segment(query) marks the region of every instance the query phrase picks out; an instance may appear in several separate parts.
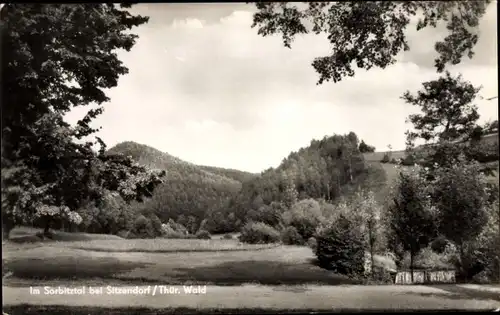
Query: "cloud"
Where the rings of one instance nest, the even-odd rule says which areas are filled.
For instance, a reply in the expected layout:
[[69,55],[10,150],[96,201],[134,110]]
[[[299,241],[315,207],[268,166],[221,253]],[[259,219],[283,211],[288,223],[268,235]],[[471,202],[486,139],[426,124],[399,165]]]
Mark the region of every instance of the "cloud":
[[[120,57],[129,68],[129,74],[121,78],[117,87],[109,91],[111,102],[105,106],[105,112],[94,124],[104,126],[100,134],[109,146],[127,140],[147,144],[191,162],[258,172],[271,166],[276,166],[292,151],[309,144],[310,140],[328,135],[353,131],[368,143],[382,150],[390,144],[396,149],[404,147],[405,119],[414,109],[399,98],[406,90],[417,91],[423,81],[434,79],[437,75],[428,56],[434,45],[424,37],[411,37],[418,34],[409,34],[411,40],[419,43],[396,64],[383,70],[357,71],[356,76],[335,84],[316,85],[318,77],[311,65],[315,57],[327,55],[330,49],[327,38],[314,35],[297,37],[291,49],[284,48],[280,36],[261,37],[251,27],[253,6],[226,3],[197,5],[181,4],[139,4],[136,11],[150,16],[150,23],[134,30],[140,37],[130,53],[120,53]],[[482,85],[485,98],[498,95],[496,50],[491,48],[496,41],[496,19],[491,20],[491,7],[487,21],[481,24],[483,34],[476,50],[476,58],[454,67],[453,71],[463,73],[464,77],[477,85]],[[477,101],[483,121],[497,116],[496,101]],[[72,122],[84,116],[84,109],[77,108],[67,117]]]

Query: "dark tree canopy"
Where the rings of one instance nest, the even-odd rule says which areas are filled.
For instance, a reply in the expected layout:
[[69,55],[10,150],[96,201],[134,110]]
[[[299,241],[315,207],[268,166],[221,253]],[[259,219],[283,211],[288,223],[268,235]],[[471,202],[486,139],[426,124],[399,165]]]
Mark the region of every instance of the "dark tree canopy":
[[482,1],[365,1],[309,2],[299,7],[298,3],[280,2],[256,2],[258,11],[254,16],[252,27],[258,27],[258,34],[265,36],[281,33],[285,47],[290,48],[295,35],[311,33],[319,34],[323,33],[327,34],[332,47],[331,55],[316,58],[312,64],[320,76],[318,84],[328,81],[339,82],[347,76],[355,76],[354,64],[359,68],[368,70],[374,67],[384,68],[396,62],[396,57],[399,53],[410,49],[405,33],[410,24],[410,19],[416,16],[421,17],[416,27],[418,31],[426,27],[433,27],[444,22],[449,34],[434,46],[439,55],[435,62],[436,69],[441,73],[447,64],[459,64],[465,54],[472,59],[474,47],[478,40],[476,29],[491,0]]
[[[75,217],[75,210],[90,200],[98,202],[111,192],[117,192],[126,200],[141,200],[143,196],[150,196],[154,187],[160,183],[164,172],[152,172],[134,163],[127,157],[105,154],[105,145],[98,137],[95,143],[86,139],[97,131],[89,125],[93,119],[103,111],[102,104],[108,101],[105,90],[116,86],[120,75],[126,74],[128,70],[117,57],[116,49],[131,50],[137,36],[128,32],[131,28],[146,23],[149,18],[131,15],[126,9],[129,5],[90,4],[11,4],[4,6],[1,12],[2,70],[2,217],[18,223],[28,222],[37,216],[47,217],[49,221],[55,217]],[[75,106],[99,105],[96,109],[92,109],[74,126],[69,126],[62,117]],[[98,153],[92,148],[95,144],[101,145]]]
[[359,150],[362,154],[363,153],[375,152],[375,147],[373,146],[371,146],[365,143],[362,139],[359,145]]
[[412,140],[419,138],[424,140],[433,142],[438,141],[449,141],[468,140],[476,130],[479,115],[477,111],[477,106],[473,103],[480,89],[473,86],[470,82],[463,80],[461,75],[454,77],[447,71],[445,75],[435,80],[424,82],[422,90],[413,95],[408,91],[404,94],[402,98],[407,103],[419,107],[422,113],[410,115],[409,120],[414,126],[415,131],[408,133],[408,137]]

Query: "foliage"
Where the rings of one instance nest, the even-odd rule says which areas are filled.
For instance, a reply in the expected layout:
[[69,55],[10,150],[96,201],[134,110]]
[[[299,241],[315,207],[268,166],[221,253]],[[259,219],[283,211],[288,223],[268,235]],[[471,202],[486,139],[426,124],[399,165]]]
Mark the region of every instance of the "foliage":
[[231,234],[230,234],[224,234],[223,239],[229,240],[234,238],[233,237]]
[[495,210],[495,202],[489,202],[488,186],[479,164],[474,162],[468,162],[461,157],[451,167],[439,169],[436,175],[434,197],[436,206],[438,210],[438,220],[440,232],[456,245],[459,251],[459,271],[462,278],[469,279],[487,266],[494,266],[498,251],[493,250],[498,246],[498,221],[498,205]]
[[[43,217],[46,233],[52,221],[64,219],[75,223],[79,221],[76,211],[90,200],[95,200],[97,207],[108,191],[116,192],[128,202],[152,195],[153,189],[159,184],[165,172],[150,171],[133,163],[129,158],[105,154],[105,145],[98,137],[96,143],[84,140],[98,130],[90,126],[91,121],[103,111],[102,104],[109,100],[104,91],[117,85],[118,77],[128,72],[114,51],[118,49],[131,50],[137,36],[129,32],[131,28],[146,23],[148,18],[132,15],[125,9],[131,5],[99,4],[51,4],[10,4],[2,9],[2,47],[10,47],[2,50],[2,161],[2,173],[8,173],[2,178],[5,189],[2,195],[2,216],[15,224],[25,224],[37,217]],[[97,105],[97,109],[92,109],[74,126],[69,126],[62,117],[75,106]],[[95,152],[92,146],[97,143],[101,146],[99,152]]]
[[265,171],[258,177],[243,184],[241,191],[229,204],[226,213],[234,212],[236,217],[242,221],[250,219],[265,222],[276,227],[276,215],[280,216],[298,200],[305,199],[323,199],[329,203],[344,194],[344,188],[351,185],[368,172],[363,156],[358,149],[359,144],[357,137],[353,132],[346,135],[335,135],[318,140],[313,140],[308,147],[302,148],[296,152],[292,152],[277,168],[272,168]]
[[287,226],[281,233],[281,241],[286,245],[302,245],[304,244],[304,240],[297,230],[294,226]]
[[211,239],[211,236],[209,232],[205,230],[199,230],[196,234],[196,238],[199,239]]
[[317,241],[315,237],[310,237],[307,242],[308,247],[309,247],[314,251],[312,252],[316,252],[317,248]]
[[415,131],[408,133],[409,142],[419,138],[429,142],[469,140],[476,129],[476,123],[479,117],[476,105],[472,104],[480,89],[475,87],[469,82],[463,80],[461,74],[454,78],[447,70],[445,74],[438,79],[422,83],[424,89],[413,96],[408,90],[402,98],[407,103],[418,107],[423,112],[420,114],[413,114],[409,116],[409,121],[413,124]]
[[383,157],[380,162],[383,163],[389,163],[390,161],[390,154],[387,152],[385,152],[383,156]]
[[407,172],[401,171],[398,182],[394,192],[393,202],[388,209],[390,228],[396,241],[400,243],[403,249],[410,252],[410,268],[413,268],[413,260],[422,248],[426,247],[431,240],[435,237],[437,231],[435,224],[435,214],[431,206],[431,201],[429,193],[429,187],[419,169],[417,168]]
[[143,238],[153,238],[156,236],[155,233],[151,220],[147,218],[143,215],[140,215],[135,219],[133,229],[132,231],[136,237]]
[[[353,205],[355,210],[359,215],[361,219],[358,223],[362,226],[362,233],[365,237],[365,241],[370,255],[372,269],[375,268],[373,258],[378,249],[382,247],[383,235],[381,229],[381,208],[375,199],[375,195],[370,191],[366,192],[362,191],[356,195]],[[373,269],[369,272],[374,273]]]
[[[457,252],[455,248],[451,245],[447,245],[442,253],[437,253],[428,247],[424,248],[415,256],[413,264],[413,268],[418,269],[453,269],[457,259]],[[411,260],[409,253],[407,253],[403,259],[402,266],[406,268],[411,268],[410,264]]]
[[[207,227],[212,233],[231,232],[235,230],[236,219],[230,222],[226,220],[233,208],[235,200],[231,200],[237,197],[242,185],[238,178],[253,179],[257,175],[231,170],[195,165],[182,160],[167,153],[162,152],[151,147],[133,142],[127,141],[116,145],[107,152],[118,153],[128,156],[142,165],[155,168],[168,170],[168,176],[162,185],[157,188],[153,197],[145,202],[142,208],[155,212],[161,220],[166,221],[171,218],[178,219],[181,215],[191,223],[183,222],[191,233],[195,233],[201,221],[206,218],[209,222]],[[194,217],[189,220],[189,216]]]
[[438,170],[434,184],[433,199],[438,210],[438,214],[437,218],[440,232],[459,247],[472,240],[480,234],[488,219],[485,209],[487,199],[486,182],[484,177],[480,172],[480,166],[476,163],[470,163],[461,158],[448,168],[442,168]]
[[359,145],[359,151],[362,153],[366,153],[375,152],[375,147],[373,146],[367,145],[362,139]]
[[402,159],[401,160],[401,165],[406,166],[414,166],[416,164],[416,160],[414,155],[410,153],[411,154],[406,154],[404,158]]
[[291,209],[282,214],[282,219],[284,226],[290,226],[294,227],[299,234],[303,240],[307,239],[313,235],[316,229],[320,222],[322,222],[323,218],[319,203],[315,200],[311,199],[305,199],[307,200],[302,200],[294,204]]
[[430,243],[430,248],[435,252],[439,254],[443,253],[444,252],[446,248],[450,243],[444,236],[441,235],[437,237]]
[[375,266],[373,269],[373,271],[369,280],[369,283],[378,284],[378,285],[383,284],[393,284],[394,280],[392,275],[390,271],[386,269],[381,267]]
[[[447,64],[454,65],[460,63],[464,54],[471,58],[474,54],[473,49],[478,40],[476,29],[490,1],[450,1],[446,2],[432,1],[385,1],[363,2],[347,1],[345,2],[310,2],[303,8],[294,3],[284,2],[275,3],[267,2],[256,2],[258,11],[254,14],[252,27],[258,27],[258,34],[264,36],[278,34],[282,35],[284,45],[289,48],[296,35],[309,33],[326,34],[332,48],[331,56],[318,57],[311,63],[320,76],[318,84],[328,81],[338,82],[346,77],[355,75],[353,65],[366,70],[376,67],[383,69],[395,63],[399,54],[410,49],[405,32],[410,27],[414,27],[418,30],[445,24],[448,33],[444,38],[433,45],[439,56],[435,59],[435,66],[440,73]],[[412,18],[419,16],[418,24],[412,26]]]
[[241,232],[239,239],[242,242],[252,244],[260,244],[275,243],[280,241],[280,234],[277,230],[270,226],[264,223],[260,222],[248,222],[242,227]]
[[355,275],[361,275],[364,270],[365,254],[366,244],[363,236],[356,227],[356,222],[349,219],[342,213],[337,220],[330,222],[319,227],[317,231],[317,247],[316,254],[321,265],[342,274]]

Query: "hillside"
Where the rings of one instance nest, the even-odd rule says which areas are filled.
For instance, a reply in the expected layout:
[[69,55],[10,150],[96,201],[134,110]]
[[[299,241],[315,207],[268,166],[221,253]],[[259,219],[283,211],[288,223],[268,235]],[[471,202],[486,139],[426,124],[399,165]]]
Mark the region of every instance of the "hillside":
[[190,180],[192,181],[241,187],[241,181],[236,179],[238,176],[225,176],[225,174],[235,174],[237,171],[240,178],[247,176],[252,176],[252,174],[239,171],[220,169],[203,166],[198,166],[189,162],[184,161],[167,153],[158,150],[149,146],[129,141],[118,144],[107,151],[110,153],[120,153],[130,157],[140,164],[153,168],[167,170],[167,176],[169,180]]
[[[378,165],[384,169],[389,184],[393,182],[398,176],[399,172],[395,165],[390,163],[380,163],[380,162],[386,153],[390,154],[390,157],[396,159],[403,159],[406,155],[405,150],[400,150],[398,151],[388,151],[365,153],[363,155],[366,162],[373,165]],[[494,132],[484,135],[481,139],[479,145],[485,148],[487,147],[491,152],[493,154],[498,151],[499,136],[498,132]],[[490,166],[494,169],[496,169],[495,175],[490,178],[493,181],[498,182],[499,174],[499,163],[497,157],[496,161],[489,161],[483,164]],[[423,146],[417,148],[423,149],[425,147]],[[409,166],[401,166],[404,168]]]
[[353,133],[346,135],[335,135],[318,140],[311,141],[310,145],[288,155],[278,167],[266,170],[258,177],[243,183],[242,191],[234,198],[228,211],[233,213],[218,214],[218,217],[234,216],[242,221],[247,220],[261,221],[272,225],[276,224],[276,219],[284,209],[282,205],[288,207],[296,200],[311,198],[334,202],[342,197],[348,197],[353,192],[363,188],[379,191],[385,187],[385,174],[379,165],[367,166],[358,148],[358,137]]
[[198,222],[214,211],[218,211],[226,206],[230,198],[239,192],[242,186],[242,181],[257,176],[247,172],[204,166],[199,166],[182,160],[169,154],[148,146],[129,141],[120,143],[109,149],[108,153],[118,153],[130,156],[139,164],[158,169],[163,169],[167,171],[165,183],[157,188],[153,197],[140,206],[140,212],[155,212],[164,222],[170,218],[175,219],[181,215],[186,217],[191,216],[195,217]]

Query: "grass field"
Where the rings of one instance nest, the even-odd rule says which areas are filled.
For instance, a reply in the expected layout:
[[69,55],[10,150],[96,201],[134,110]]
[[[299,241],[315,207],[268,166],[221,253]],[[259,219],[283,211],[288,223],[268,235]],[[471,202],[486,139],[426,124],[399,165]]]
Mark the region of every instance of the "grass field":
[[357,282],[346,277],[337,275],[315,265],[315,257],[311,249],[306,247],[275,245],[253,245],[241,244],[235,240],[173,240],[163,239],[141,240],[124,240],[102,240],[30,243],[23,244],[8,242],[3,245],[3,255],[4,269],[11,275],[3,281],[8,285],[29,285],[67,283],[115,283],[120,284],[129,283],[159,283],[180,284],[193,283],[202,284],[235,285],[246,283],[277,284],[351,284]]

